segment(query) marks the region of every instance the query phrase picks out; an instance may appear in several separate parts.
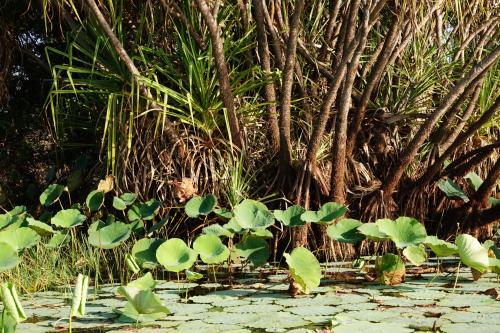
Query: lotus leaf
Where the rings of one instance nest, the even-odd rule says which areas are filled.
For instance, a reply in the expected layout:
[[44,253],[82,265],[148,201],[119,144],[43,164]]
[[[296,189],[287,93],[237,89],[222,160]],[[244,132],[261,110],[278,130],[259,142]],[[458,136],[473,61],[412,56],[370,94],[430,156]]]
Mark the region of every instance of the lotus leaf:
[[130,208],[127,213],[128,218],[130,222],[134,222],[140,220],[149,220],[153,219],[157,212],[160,206],[160,202],[156,200],[152,199],[142,204],[133,204]]
[[137,198],[137,195],[133,193],[123,193],[119,198],[128,206],[134,203]]
[[17,251],[20,252],[35,245],[40,241],[40,237],[35,231],[31,229],[26,227],[21,228],[12,230],[0,231],[0,242],[8,243],[10,245]]
[[68,233],[64,232],[56,232],[45,246],[48,248],[56,248],[61,246],[66,243],[70,240],[70,237]]
[[187,270],[185,271],[186,277],[186,279],[191,282],[196,281],[204,277],[203,276],[203,275],[197,272],[189,271],[191,270]]
[[38,221],[31,217],[29,217],[25,220],[28,222],[28,227],[30,228],[42,236],[53,235],[55,232],[53,228],[48,224],[44,222]]
[[244,229],[250,229],[265,228],[271,226],[274,222],[274,216],[263,203],[253,200],[249,199],[245,199],[239,204],[234,208],[234,216],[236,223]]
[[88,239],[90,244],[97,247],[104,249],[110,249],[114,248],[118,246],[122,243],[129,238],[131,232],[129,227],[125,223],[121,222],[115,222],[96,230],[89,230],[89,235]]
[[251,230],[251,235],[257,236],[258,237],[272,239],[274,236],[270,230],[263,228],[258,228],[252,231]]
[[321,224],[328,224],[332,222],[336,219],[344,215],[347,211],[347,207],[341,204],[334,202],[330,202],[321,206],[321,208],[317,211],[306,211],[301,215],[301,219],[306,222],[311,222]]
[[19,259],[17,251],[9,244],[8,243],[0,242],[0,272],[8,270],[14,267],[18,264],[20,259]]
[[16,329],[17,323],[15,319],[8,312],[4,310],[4,311],[0,312],[0,332],[5,333],[16,333]]
[[1,296],[4,307],[7,311],[14,319],[18,323],[26,320],[27,318],[20,301],[15,287],[12,283],[7,282],[1,284]]
[[134,257],[130,254],[126,254],[125,257],[125,262],[128,268],[135,274],[139,273],[140,269],[140,268],[137,262]]
[[466,194],[456,183],[449,179],[445,179],[447,180],[440,180],[437,185],[441,191],[445,193],[445,195],[449,198],[458,198],[464,201],[464,202],[468,202],[469,200],[468,196]]
[[193,197],[186,203],[185,207],[185,211],[186,215],[192,218],[197,218],[201,215],[207,215],[212,212],[215,207],[217,203],[216,197],[212,194],[207,195],[202,197],[198,196]]
[[133,286],[122,286],[118,288],[118,293],[126,298],[128,301],[129,310],[133,309],[136,313],[131,313],[137,316],[134,317],[139,317],[138,315],[163,314],[164,315],[171,313],[161,302],[157,295],[154,294],[151,289],[140,289]]
[[156,257],[156,253],[158,248],[164,241],[158,238],[144,238],[137,241],[132,248],[131,252],[134,257],[137,261],[140,266],[144,268],[152,269],[156,267],[158,263]]
[[86,199],[86,204],[89,209],[91,212],[95,212],[99,210],[103,204],[104,202],[104,191],[100,190],[94,190],[89,193]]
[[385,254],[384,256],[377,258],[376,263],[376,268],[377,276],[380,282],[385,285],[396,285],[404,282],[405,272],[406,274],[405,266],[403,262],[400,257],[394,254]]
[[301,226],[307,223],[301,219],[301,216],[306,210],[302,207],[298,205],[289,206],[285,211],[281,210],[274,210],[274,216],[276,220],[280,221],[284,225],[290,227]]
[[413,264],[417,266],[419,266],[425,262],[426,262],[427,258],[427,254],[425,250],[425,247],[421,244],[419,245],[411,245],[407,247],[403,250],[403,255]]
[[321,270],[320,265],[317,259],[310,251],[303,247],[297,247],[289,254],[285,252],[284,256],[289,267],[290,274],[294,281],[299,284],[303,291],[307,294],[314,288],[319,287],[321,276]]
[[243,238],[243,240],[235,245],[235,250],[238,255],[251,262],[254,266],[258,266],[262,265],[266,263],[270,255],[269,246],[267,242],[263,239],[257,236],[250,235]]
[[455,243],[457,245],[460,258],[463,263],[469,267],[474,269],[482,273],[489,267],[488,251],[481,245],[477,239],[470,235],[466,234],[461,234],[456,238]]
[[156,282],[153,277],[150,271],[143,276],[135,280],[128,283],[126,287],[133,287],[142,290],[147,290],[145,289],[153,290],[156,286]]
[[15,229],[26,226],[29,224],[26,220],[26,214],[19,214],[13,215],[9,212],[4,214],[0,214],[0,230]]
[[434,252],[437,257],[447,257],[458,253],[458,249],[456,245],[445,241],[440,239],[435,236],[427,236],[424,241],[424,244],[428,246]]
[[126,203],[120,198],[115,196],[113,199],[112,204],[115,209],[122,211],[126,209],[127,207]]
[[225,219],[231,219],[233,216],[233,212],[225,208],[216,208],[212,211],[217,215]]
[[367,239],[374,241],[384,241],[389,239],[389,238],[385,233],[381,232],[377,224],[375,223],[364,223],[364,224],[358,227],[358,231],[362,234],[366,236]]
[[404,248],[410,245],[417,245],[423,242],[427,235],[424,227],[418,220],[408,217],[400,217],[394,221],[387,219],[382,219],[375,222],[382,233],[387,234],[389,238],[393,241],[398,248]]
[[358,232],[357,228],[364,224],[361,221],[353,219],[343,219],[335,224],[330,225],[327,229],[327,233],[330,238],[339,242],[346,243],[351,243],[355,244],[361,241],[365,238],[363,235]]
[[81,214],[79,210],[75,209],[67,209],[59,211],[51,220],[51,223],[57,226],[64,228],[72,228],[81,225],[86,219],[85,215]]
[[226,237],[230,238],[233,237],[233,233],[219,224],[213,224],[203,228],[203,233],[209,235],[209,234],[214,235],[218,237]]
[[236,233],[241,233],[245,231],[237,222],[235,218],[236,217],[234,217],[230,219],[228,223],[227,223],[222,226],[233,234]]
[[85,316],[85,310],[87,295],[87,293],[89,282],[88,276],[82,275],[84,274],[79,274],[73,292],[71,308],[70,312],[70,316],[83,317]]
[[46,188],[40,196],[39,199],[41,204],[47,207],[51,205],[58,200],[60,196],[61,196],[65,189],[64,185],[52,184]]
[[464,176],[464,179],[467,179],[469,183],[475,191],[477,191],[483,182],[483,181],[479,175],[476,173],[474,172],[470,172]]
[[156,257],[159,263],[163,265],[168,271],[177,272],[188,269],[195,263],[197,256],[196,252],[188,247],[184,241],[177,238],[173,238],[168,240],[159,246],[156,253]]
[[202,261],[207,264],[217,264],[221,263],[226,260],[229,256],[230,252],[228,248],[223,244],[219,237],[212,235],[201,235],[193,242],[193,249],[199,254]]

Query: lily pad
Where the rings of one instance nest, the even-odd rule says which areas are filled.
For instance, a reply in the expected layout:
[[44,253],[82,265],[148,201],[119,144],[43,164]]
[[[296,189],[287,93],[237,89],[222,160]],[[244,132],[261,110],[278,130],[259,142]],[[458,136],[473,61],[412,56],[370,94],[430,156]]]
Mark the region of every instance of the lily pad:
[[96,230],[89,230],[89,235],[88,239],[90,244],[97,247],[104,249],[111,249],[117,247],[129,238],[131,232],[129,227],[125,223],[121,222],[115,222]]
[[173,238],[166,241],[157,248],[156,257],[159,263],[163,265],[168,271],[177,272],[188,269],[195,263],[197,256],[196,252],[188,247],[184,241],[178,238]]
[[66,209],[58,212],[55,216],[51,218],[51,223],[57,226],[64,228],[72,228],[83,224],[86,219],[85,215],[81,214],[79,210],[75,209]]
[[247,229],[265,228],[271,226],[274,222],[274,216],[263,203],[253,200],[249,199],[245,199],[239,204],[234,208],[234,219],[242,228]]
[[193,249],[199,254],[202,261],[207,264],[217,264],[221,263],[226,260],[229,256],[230,252],[228,248],[221,242],[220,238],[214,235],[201,235],[193,242]]
[[186,215],[192,218],[197,218],[201,215],[207,215],[212,212],[217,204],[217,198],[213,194],[209,194],[203,197],[197,196],[192,198],[186,203],[185,207],[185,211]]
[[425,228],[419,221],[413,218],[407,217],[400,217],[394,221],[388,219],[378,220],[377,219],[376,223],[380,231],[386,234],[395,244],[399,248],[404,248],[410,245],[417,245],[423,242],[427,236]]
[[347,207],[341,204],[334,202],[331,202],[323,204],[318,211],[306,211],[301,215],[301,219],[306,222],[309,222],[321,224],[328,224],[332,222],[336,219],[344,215],[347,211]]
[[273,214],[276,220],[280,221],[284,225],[290,227],[301,226],[307,223],[301,219],[301,216],[306,210],[302,207],[298,205],[289,206],[285,211],[281,210],[274,210]]
[[284,256],[289,267],[290,274],[295,282],[299,284],[303,291],[307,294],[314,288],[319,287],[321,276],[321,267],[316,257],[308,250],[302,247],[297,247],[289,254],[285,252]]
[[339,242],[346,243],[350,243],[354,244],[360,242],[365,238],[364,235],[360,234],[357,229],[359,227],[364,224],[361,221],[353,219],[343,219],[335,224],[330,225],[327,229],[327,233],[330,238]]

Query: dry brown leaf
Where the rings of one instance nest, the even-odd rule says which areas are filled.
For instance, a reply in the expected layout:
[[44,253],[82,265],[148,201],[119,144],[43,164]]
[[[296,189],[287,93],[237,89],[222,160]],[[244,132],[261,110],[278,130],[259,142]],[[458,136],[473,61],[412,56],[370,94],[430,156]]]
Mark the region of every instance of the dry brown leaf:
[[114,186],[114,177],[110,175],[109,175],[99,182],[97,190],[103,191],[106,193],[107,193],[113,190]]

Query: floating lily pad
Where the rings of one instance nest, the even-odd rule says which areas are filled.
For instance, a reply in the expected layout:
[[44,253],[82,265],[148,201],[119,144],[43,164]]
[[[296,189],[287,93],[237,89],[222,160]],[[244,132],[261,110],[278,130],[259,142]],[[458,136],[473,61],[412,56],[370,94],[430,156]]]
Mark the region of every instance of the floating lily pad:
[[476,323],[451,323],[449,324],[445,324],[440,327],[440,331],[444,333],[462,333],[481,332],[496,333],[500,333],[500,329],[498,325],[494,324],[480,323],[482,324]]
[[250,323],[256,320],[258,316],[254,314],[244,313],[236,313],[218,312],[213,313],[209,313],[206,318],[202,319],[207,323],[213,324],[234,325],[242,325]]
[[312,305],[310,306],[304,306],[294,307],[287,309],[290,312],[294,314],[302,316],[325,315],[325,316],[329,315],[333,315],[342,311],[343,310],[333,306],[319,305]]
[[269,329],[285,329],[297,327],[305,326],[310,323],[300,316],[288,313],[282,312],[275,312],[277,313],[267,314],[263,313],[259,318],[245,325],[252,328]]
[[307,223],[301,219],[301,216],[306,210],[302,207],[298,205],[294,205],[289,207],[285,211],[281,210],[274,210],[273,214],[275,218],[286,226],[290,227],[301,226]]
[[247,229],[265,228],[271,226],[274,222],[274,216],[263,203],[253,200],[249,199],[245,199],[239,204],[234,208],[234,219],[242,228]]
[[104,249],[111,249],[117,247],[129,238],[131,232],[129,227],[125,223],[119,222],[115,222],[111,224],[101,228],[97,230],[89,230],[89,235],[88,239],[90,244],[97,247]]
[[230,252],[228,248],[221,242],[220,238],[214,235],[201,235],[197,237],[193,244],[193,249],[199,254],[202,261],[207,264],[217,264],[221,263],[226,260],[229,256]]
[[365,238],[364,235],[360,234],[357,229],[359,227],[364,224],[361,221],[353,219],[343,219],[335,224],[330,225],[327,229],[327,233],[330,238],[339,242],[346,243],[350,243],[354,244],[360,242]]
[[184,241],[177,238],[173,238],[168,240],[159,246],[156,253],[156,257],[159,263],[163,265],[168,271],[177,272],[188,269],[193,265],[196,260],[197,256],[196,252],[188,247]]
[[225,311],[233,313],[274,313],[282,310],[283,308],[281,306],[273,304],[252,304],[248,305],[245,305],[237,307],[233,307],[225,309]]
[[301,218],[303,221],[321,224],[328,224],[332,222],[336,219],[344,215],[347,211],[347,207],[341,204],[333,202],[329,202],[321,206],[321,208],[317,211],[307,211],[302,214]]
[[212,193],[203,197],[197,196],[193,197],[186,203],[185,207],[185,211],[186,215],[192,218],[197,218],[202,215],[208,215],[214,209],[217,204],[217,199]]
[[57,226],[64,228],[72,228],[81,225],[86,219],[85,215],[81,214],[79,210],[75,209],[66,209],[58,212],[55,216],[51,218],[51,223]]

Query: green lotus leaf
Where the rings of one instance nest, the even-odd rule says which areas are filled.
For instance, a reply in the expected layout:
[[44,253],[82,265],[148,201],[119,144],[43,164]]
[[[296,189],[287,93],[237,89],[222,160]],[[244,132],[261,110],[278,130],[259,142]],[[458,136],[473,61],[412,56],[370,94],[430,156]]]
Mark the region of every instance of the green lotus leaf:
[[155,232],[160,230],[168,221],[168,217],[164,217],[166,218],[163,218],[159,221],[151,225],[148,230],[148,235],[151,236],[151,234]]
[[375,268],[377,273],[377,277],[380,283],[387,285],[396,285],[404,282],[404,279],[406,272],[404,263],[398,255],[388,253],[381,257],[378,257],[375,264]]
[[488,197],[488,202],[492,207],[499,206],[500,204],[500,199],[494,198],[495,197],[490,197],[489,199]]
[[104,202],[104,191],[100,190],[94,190],[89,193],[86,199],[86,204],[89,209],[91,212],[95,212],[99,210],[103,204]]
[[319,286],[321,278],[321,268],[317,259],[310,251],[303,247],[297,247],[289,254],[284,252],[284,256],[288,265],[290,274],[294,280],[302,289],[304,293],[309,294],[312,289]]
[[403,255],[413,264],[417,266],[419,266],[425,262],[426,262],[427,258],[427,254],[425,250],[425,248],[423,244],[419,244],[421,245],[411,245],[407,247],[403,250]]
[[487,240],[482,244],[484,248],[488,250],[488,253],[490,257],[494,257],[495,258],[500,259],[500,249],[496,246],[494,241],[491,240]]
[[17,323],[13,316],[11,316],[9,312],[5,311],[7,312],[0,313],[0,332],[5,333],[16,333],[16,332]]
[[16,229],[3,231],[0,232],[0,242],[8,243],[10,245],[17,251],[20,252],[25,249],[30,248],[34,246],[39,242],[41,238],[35,231],[31,229],[26,227]]
[[117,293],[125,297],[130,305],[137,313],[141,315],[146,314],[151,314],[158,313],[169,314],[170,312],[161,302],[158,296],[153,293],[151,289],[140,289],[133,286],[120,286],[117,291]]
[[148,272],[143,276],[135,280],[128,283],[126,287],[132,287],[136,288],[140,290],[153,290],[156,286],[156,282],[151,272]]
[[51,218],[51,224],[64,228],[72,228],[81,225],[86,219],[85,215],[81,214],[79,210],[75,209],[66,209],[58,212],[55,216]]
[[357,228],[364,224],[361,221],[353,219],[343,219],[335,224],[330,225],[327,229],[327,233],[330,238],[339,242],[346,243],[350,243],[354,244],[361,241],[366,237],[359,233]]
[[231,238],[233,237],[233,233],[219,224],[213,224],[203,228],[202,232],[205,234],[209,235],[214,235],[218,237],[226,237]]
[[197,258],[197,253],[193,250],[188,247],[184,241],[178,238],[173,238],[166,241],[158,247],[156,254],[157,261],[165,267],[168,271],[177,272],[188,269],[194,264]]
[[197,218],[201,215],[207,215],[212,212],[217,204],[217,198],[213,194],[209,194],[203,197],[197,196],[192,198],[186,203],[185,208],[185,212],[189,217],[193,218]]
[[56,232],[45,246],[48,248],[57,248],[65,244],[70,241],[70,237],[69,233],[65,232]]
[[27,212],[27,210],[26,206],[22,205],[18,206],[16,206],[8,212],[9,214],[14,215],[19,215]]
[[17,323],[19,323],[26,320],[27,318],[20,301],[16,290],[15,285],[9,282],[1,283],[1,295],[5,310],[14,318]]
[[235,218],[234,217],[230,219],[228,223],[224,224],[223,227],[229,231],[234,234],[237,233],[242,233],[246,230],[240,226],[237,222]]
[[215,208],[213,211],[215,214],[223,218],[228,220],[232,218],[233,216],[233,212],[225,208]]
[[0,272],[8,270],[14,267],[19,263],[20,259],[18,255],[18,252],[9,244],[8,243],[0,242]]
[[256,267],[262,265],[266,263],[270,255],[269,244],[262,238],[257,236],[248,235],[240,242],[235,245],[235,251],[237,255],[249,261]]
[[458,198],[468,203],[469,199],[467,195],[456,183],[449,179],[445,179],[447,180],[440,180],[437,185],[440,190],[449,198]]
[[477,173],[473,172],[470,172],[464,176],[464,179],[467,179],[469,183],[476,192],[482,184],[483,182],[483,181],[479,175]]
[[89,235],[88,240],[91,245],[104,249],[111,249],[117,247],[130,237],[131,230],[125,223],[121,222],[115,222],[96,230],[89,230]]
[[500,274],[500,259],[490,257],[488,260],[489,260],[489,265],[488,269],[493,272],[497,274]]
[[127,207],[126,203],[120,198],[115,196],[113,199],[112,204],[115,209],[122,211],[126,209]]
[[301,219],[306,222],[309,222],[321,224],[329,224],[338,218],[344,215],[347,211],[347,207],[341,204],[334,202],[330,202],[325,204],[317,211],[306,211],[301,215]]
[[70,312],[70,316],[83,317],[85,316],[85,310],[87,297],[87,293],[89,282],[89,277],[82,274],[79,274],[73,291],[71,308]]
[[55,232],[53,228],[49,224],[36,220],[31,217],[29,217],[26,219],[28,223],[28,227],[35,231],[36,232],[41,236],[46,236],[53,235]]
[[389,238],[385,233],[381,232],[377,224],[375,223],[364,223],[364,224],[358,227],[358,232],[359,232],[364,235],[368,239],[374,241],[385,241],[389,239]]
[[249,229],[266,228],[274,224],[274,216],[263,203],[253,200],[249,199],[245,199],[239,204],[234,208],[234,217],[236,222],[244,229]]
[[123,193],[119,198],[128,206],[133,204],[137,198],[137,195],[133,193]]
[[203,278],[203,275],[197,272],[189,271],[191,270],[187,270],[185,271],[186,277],[186,279],[191,282],[199,280]]
[[485,272],[489,266],[488,251],[480,243],[477,239],[470,235],[466,234],[461,234],[456,238],[455,243],[458,248],[458,252],[461,260],[465,265],[478,271],[481,273]]
[[400,217],[394,221],[387,219],[382,219],[375,222],[382,233],[387,234],[389,238],[393,241],[398,248],[404,248],[410,245],[417,245],[423,242],[427,236],[425,228],[418,220],[408,217]]
[[307,223],[301,219],[301,215],[307,211],[302,207],[298,205],[289,206],[285,211],[281,210],[274,210],[273,214],[276,220],[280,221],[284,225],[290,227],[301,226]]
[[271,239],[275,237],[274,236],[272,233],[272,232],[265,228],[258,228],[252,231],[251,230],[251,235],[257,236],[258,237]]
[[135,274],[139,273],[140,269],[140,268],[137,262],[133,256],[131,254],[127,253],[124,259],[127,267]]
[[149,220],[153,219],[157,212],[160,206],[160,202],[153,199],[141,204],[133,204],[129,209],[127,213],[128,218],[130,222],[134,222],[140,220]]
[[454,244],[442,240],[435,236],[427,236],[424,241],[424,244],[428,246],[434,253],[437,257],[447,257],[458,253],[458,247]]
[[230,252],[228,248],[223,244],[219,237],[212,235],[201,235],[194,241],[193,245],[193,249],[199,254],[202,261],[207,264],[217,264],[221,263],[226,260],[229,256]]
[[158,248],[164,241],[163,239],[155,238],[144,238],[137,241],[133,246],[131,251],[132,255],[136,260],[141,267],[149,269],[153,269],[157,266],[158,262],[156,257],[156,253]]
[[4,214],[0,214],[0,230],[16,229],[20,227],[28,226],[28,222],[26,220],[26,215],[25,213],[19,214],[12,214],[8,212]]
[[51,205],[58,200],[60,196],[61,196],[65,189],[64,185],[52,184],[45,189],[41,195],[40,194],[39,200],[41,204],[47,207]]

